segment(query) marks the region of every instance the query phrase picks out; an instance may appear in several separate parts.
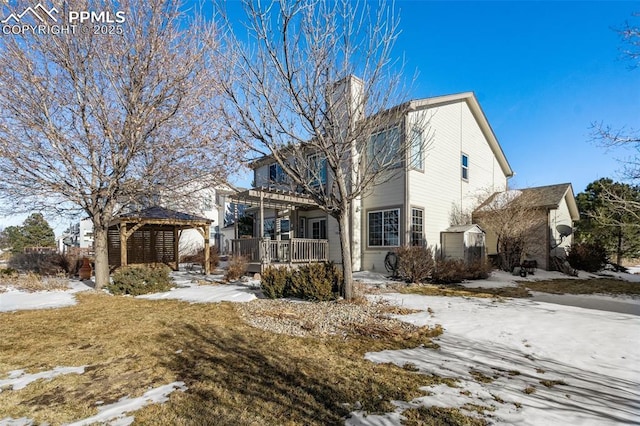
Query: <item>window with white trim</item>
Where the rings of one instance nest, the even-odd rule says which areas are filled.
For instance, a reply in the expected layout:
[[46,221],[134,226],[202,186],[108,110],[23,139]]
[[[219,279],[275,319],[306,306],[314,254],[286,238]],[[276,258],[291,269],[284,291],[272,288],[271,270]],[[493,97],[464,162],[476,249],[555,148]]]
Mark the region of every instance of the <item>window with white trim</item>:
[[400,209],[388,209],[390,210],[373,211],[368,213],[368,245],[372,247],[396,247],[400,245]]
[[374,134],[370,137],[367,147],[367,153],[368,161],[373,170],[379,170],[391,167],[397,167],[401,165],[402,158],[400,158],[400,132],[398,127],[394,127]]
[[424,209],[411,208],[411,245],[415,246],[424,244]]
[[462,153],[461,158],[461,176],[463,180],[467,181],[469,178],[469,159],[468,155]]
[[315,186],[322,185],[326,184],[327,176],[326,158],[320,154],[313,154],[308,156],[308,177],[310,181],[310,185]]
[[409,144],[409,160],[410,168],[412,169],[421,171],[424,170],[424,156],[423,149],[424,145],[422,135],[422,131],[418,128],[413,128],[411,132]]
[[288,183],[288,178],[286,174],[278,163],[274,163],[269,166],[269,181],[276,183]]

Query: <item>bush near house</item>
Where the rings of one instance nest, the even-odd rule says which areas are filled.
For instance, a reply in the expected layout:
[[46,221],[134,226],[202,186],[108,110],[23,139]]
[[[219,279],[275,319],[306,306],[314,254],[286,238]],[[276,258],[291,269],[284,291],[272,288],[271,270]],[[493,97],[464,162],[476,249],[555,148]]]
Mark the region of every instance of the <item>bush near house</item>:
[[115,295],[130,295],[134,296],[151,293],[169,291],[173,286],[170,276],[171,269],[167,266],[163,264],[153,264],[151,265],[130,265],[118,268],[112,276],[112,282],[107,287],[108,291]]
[[[197,252],[181,256],[180,263],[196,263],[204,266],[204,248],[200,248]],[[210,269],[214,270],[218,267],[220,262],[220,258],[219,253],[217,247],[210,247],[210,256],[209,261]]]
[[431,278],[433,282],[441,284],[448,284],[459,283],[465,280],[478,279],[484,279],[488,278],[492,268],[490,263],[485,260],[481,260],[468,264],[460,259],[436,259],[435,266]]
[[291,297],[314,301],[321,301],[334,300],[340,297],[344,282],[343,276],[341,271],[336,265],[331,262],[307,264],[297,269],[279,268],[269,266],[262,275],[261,287],[265,295],[270,298]]
[[598,242],[590,243],[574,243],[570,248],[567,259],[572,268],[589,272],[596,272],[602,269],[608,261],[607,252],[606,248]]
[[396,251],[398,258],[398,275],[409,283],[419,283],[428,279],[431,275],[434,269],[435,263],[432,250],[428,247],[424,246],[401,246]]
[[229,261],[228,268],[224,276],[225,280],[229,281],[233,281],[237,280],[243,276],[247,272],[248,264],[247,259],[243,256],[232,256]]

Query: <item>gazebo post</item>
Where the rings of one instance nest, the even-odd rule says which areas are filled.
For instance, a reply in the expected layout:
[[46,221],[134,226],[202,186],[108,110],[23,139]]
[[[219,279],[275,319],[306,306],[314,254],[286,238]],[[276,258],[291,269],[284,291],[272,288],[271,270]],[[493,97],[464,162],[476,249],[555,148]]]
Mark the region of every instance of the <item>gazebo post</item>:
[[179,236],[178,225],[174,225],[173,230],[173,249],[175,265],[175,270],[179,270]]
[[210,232],[210,225],[204,225],[204,274],[206,275],[210,274],[210,238],[209,240]]
[[120,266],[127,266],[127,246],[128,242],[127,231],[127,226],[126,222],[122,222],[120,226]]

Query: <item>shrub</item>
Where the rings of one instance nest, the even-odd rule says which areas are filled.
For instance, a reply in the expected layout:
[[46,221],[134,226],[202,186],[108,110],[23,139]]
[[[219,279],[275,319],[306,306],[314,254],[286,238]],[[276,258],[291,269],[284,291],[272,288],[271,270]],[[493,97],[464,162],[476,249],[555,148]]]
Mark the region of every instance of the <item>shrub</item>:
[[286,296],[295,297],[307,300],[311,300],[322,301],[334,299],[332,291],[333,281],[327,274],[327,269],[323,263],[313,263],[304,266],[296,270],[292,271],[290,279],[290,291]]
[[472,262],[468,264],[464,261],[460,259],[436,259],[435,266],[432,275],[432,281],[437,283],[444,284],[460,283],[465,280],[480,279],[487,279],[492,269],[492,264],[488,261],[483,259]]
[[266,296],[273,299],[278,298],[282,298],[288,290],[290,283],[291,272],[286,268],[281,268],[270,266],[261,274],[261,287],[265,295]]
[[487,279],[492,269],[491,263],[483,259],[472,262],[468,264],[464,261],[460,259],[438,259],[435,263],[434,270],[432,274],[432,281],[437,283],[444,284],[460,283],[465,280],[478,279]]
[[112,277],[112,283],[107,286],[107,289],[113,294],[117,295],[126,294],[134,296],[157,292],[164,292],[170,290],[173,286],[170,276],[170,268],[162,263],[155,265],[131,265],[122,267],[116,270]]
[[224,277],[228,281],[233,281],[237,280],[243,276],[247,272],[248,264],[246,258],[243,256],[232,256],[229,261],[229,265]]
[[8,263],[9,267],[24,272],[33,272],[40,275],[50,276],[59,274],[66,271],[65,269],[59,265],[59,254],[55,252],[35,252],[17,253],[12,256]]
[[490,275],[493,266],[490,261],[483,259],[472,262],[466,266],[466,272],[465,279],[473,280],[480,279],[487,279]]
[[336,265],[331,262],[315,263],[302,266],[297,269],[291,270],[287,268],[279,268],[269,267],[264,273],[262,277],[261,286],[266,296],[271,298],[286,297],[294,297],[314,301],[324,301],[337,299],[341,294],[344,282],[342,272]]
[[0,268],[0,278],[10,278],[17,277],[19,272],[15,269],[11,268]]
[[567,259],[569,263],[573,268],[589,272],[596,272],[602,269],[607,262],[607,253],[605,247],[601,244],[596,242],[594,243],[578,243],[571,246],[569,252]]
[[457,283],[462,282],[465,278],[465,274],[466,266],[464,261],[460,259],[436,259],[435,266],[432,275],[432,280],[437,283],[446,284]]
[[403,246],[398,248],[396,252],[398,256],[398,274],[408,282],[415,283],[421,282],[427,279],[432,273],[435,264],[432,251],[429,247],[421,246]]
[[[204,266],[204,248],[200,248],[199,250],[194,253],[181,256],[180,263],[196,263]],[[219,253],[217,247],[213,246],[214,247],[210,247],[210,256],[209,261],[210,269],[213,270],[218,267],[220,262],[220,258]]]

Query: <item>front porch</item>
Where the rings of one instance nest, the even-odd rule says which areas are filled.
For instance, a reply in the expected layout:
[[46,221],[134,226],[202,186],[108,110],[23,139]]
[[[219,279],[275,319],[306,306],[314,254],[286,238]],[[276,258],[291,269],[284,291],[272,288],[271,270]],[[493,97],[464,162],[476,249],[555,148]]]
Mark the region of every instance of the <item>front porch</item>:
[[[329,261],[329,242],[326,238],[316,238],[320,235],[305,235],[304,231],[298,227],[300,212],[317,209],[317,204],[306,195],[291,191],[271,188],[255,188],[236,194],[233,198],[235,202],[257,208],[257,230],[255,227],[253,238],[239,238],[236,230],[235,238],[231,242],[231,254],[245,256],[249,263],[248,272],[263,272],[267,266],[272,265],[292,266],[305,263]],[[272,239],[269,232],[265,232],[265,209],[272,209],[275,222],[272,231]],[[280,221],[282,217],[288,217],[290,223],[288,231],[282,236]],[[304,238],[311,236],[315,238]]]

